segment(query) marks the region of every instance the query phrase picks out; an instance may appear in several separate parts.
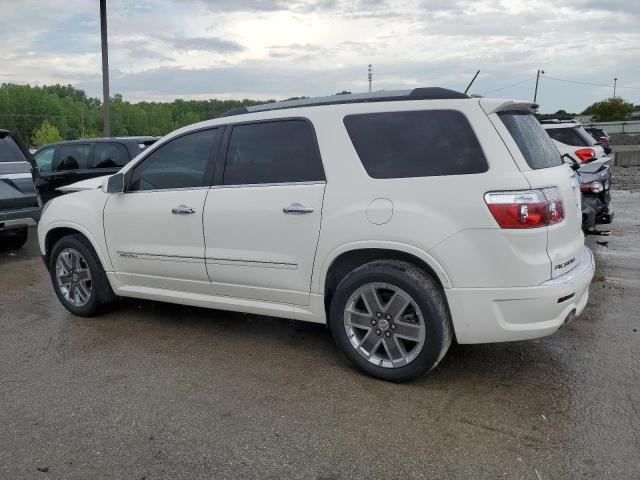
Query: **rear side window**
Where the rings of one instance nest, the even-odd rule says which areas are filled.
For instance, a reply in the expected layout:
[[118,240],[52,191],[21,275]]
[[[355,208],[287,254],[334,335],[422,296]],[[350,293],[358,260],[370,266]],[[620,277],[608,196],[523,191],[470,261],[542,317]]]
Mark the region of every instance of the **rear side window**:
[[499,117],[509,132],[522,154],[531,169],[539,169],[553,167],[561,165],[562,161],[558,150],[549,136],[542,127],[534,116],[530,112],[509,111],[498,113]]
[[93,168],[111,168],[124,166],[129,160],[129,154],[127,148],[123,145],[119,143],[96,143],[94,148],[93,163]]
[[8,136],[0,137],[0,163],[5,162],[25,162],[26,160],[23,154],[15,142],[12,137]]
[[472,174],[482,173],[488,170],[488,164],[478,141],[466,117],[460,112],[448,110],[392,112],[352,115],[345,117],[344,121],[347,131],[359,157],[369,176],[379,179]]
[[561,143],[572,146],[580,146],[587,147],[595,145],[597,142],[592,136],[588,134],[580,127],[573,127],[571,128],[552,128],[546,130],[550,137]]
[[91,144],[70,144],[68,145],[60,145],[58,153],[58,161],[56,170],[61,171],[81,169],[87,169],[88,167],[91,148]]
[[318,181],[325,179],[321,160],[312,126],[304,120],[286,120],[234,126],[232,132],[227,152],[223,181],[224,185],[237,185]]

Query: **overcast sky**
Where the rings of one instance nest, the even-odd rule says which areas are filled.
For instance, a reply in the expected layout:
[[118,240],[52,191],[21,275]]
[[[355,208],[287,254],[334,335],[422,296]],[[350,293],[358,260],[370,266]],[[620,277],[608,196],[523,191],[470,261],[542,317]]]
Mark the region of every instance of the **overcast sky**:
[[[478,68],[481,72],[470,92],[490,96],[532,99],[537,68],[546,70],[537,96],[543,112],[558,110],[580,111],[593,102],[612,95],[613,78],[618,76],[618,95],[640,105],[640,0],[180,0],[108,0],[111,91],[132,101],[183,98],[246,98],[263,99],[332,94],[344,90],[359,92],[367,90],[367,64],[373,64],[373,90],[436,86],[463,90]],[[94,96],[101,96],[101,68],[98,0],[0,0],[0,81],[35,84],[70,83]],[[555,80],[561,79],[611,85],[604,87]]]

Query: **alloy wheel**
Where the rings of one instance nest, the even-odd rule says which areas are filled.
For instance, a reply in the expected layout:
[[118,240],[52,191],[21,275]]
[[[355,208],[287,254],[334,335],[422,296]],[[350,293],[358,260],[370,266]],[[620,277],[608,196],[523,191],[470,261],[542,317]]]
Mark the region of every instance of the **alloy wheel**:
[[83,307],[89,302],[92,292],[92,279],[88,264],[80,252],[72,248],[66,248],[59,253],[56,262],[56,277],[59,290],[66,301],[70,304],[76,307]]
[[418,356],[425,344],[426,326],[423,316],[415,300],[407,293],[398,287],[384,283],[368,283],[355,290],[346,303],[344,314],[344,325],[349,341],[358,354],[374,365],[387,368],[397,368],[409,364]]

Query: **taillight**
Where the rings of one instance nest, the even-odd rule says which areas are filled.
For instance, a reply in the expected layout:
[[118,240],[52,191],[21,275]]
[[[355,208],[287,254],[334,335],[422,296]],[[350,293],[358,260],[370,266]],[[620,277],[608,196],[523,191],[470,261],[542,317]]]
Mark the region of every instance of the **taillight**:
[[593,149],[589,148],[584,148],[575,151],[575,154],[581,162],[587,162],[595,159],[596,157],[595,152]]
[[536,228],[558,223],[564,219],[564,207],[559,189],[555,187],[538,190],[530,190],[506,192],[490,192],[485,195],[485,200],[492,214],[501,228],[513,229]]
[[582,184],[581,183],[580,188],[581,192],[594,193],[599,193],[603,191],[607,186],[605,183],[604,187],[602,183],[598,181],[588,183]]

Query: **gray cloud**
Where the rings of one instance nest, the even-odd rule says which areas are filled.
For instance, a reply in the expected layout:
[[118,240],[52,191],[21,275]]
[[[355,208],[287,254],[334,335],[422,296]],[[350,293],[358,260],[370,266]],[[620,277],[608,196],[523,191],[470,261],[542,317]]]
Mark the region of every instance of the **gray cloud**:
[[155,37],[179,51],[196,50],[223,53],[233,53],[243,51],[245,47],[234,41],[213,37],[185,37],[177,35],[160,35]]

